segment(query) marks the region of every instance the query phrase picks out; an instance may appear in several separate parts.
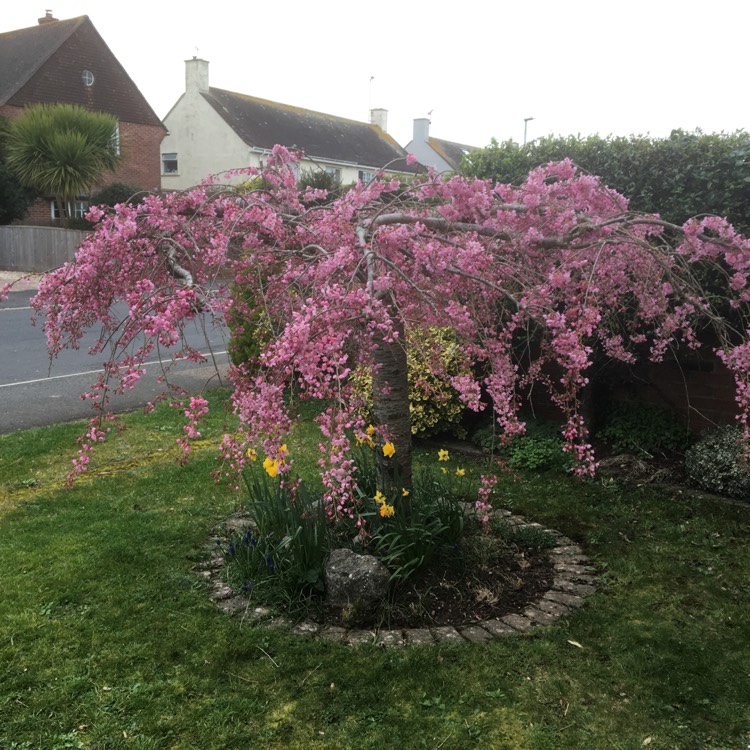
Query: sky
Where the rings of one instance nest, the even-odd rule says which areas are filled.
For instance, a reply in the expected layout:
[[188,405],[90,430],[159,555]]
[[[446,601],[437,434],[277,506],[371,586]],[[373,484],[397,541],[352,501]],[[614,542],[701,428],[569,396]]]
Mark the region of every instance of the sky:
[[734,0],[695,1],[651,0],[469,0],[440,4],[432,0],[381,0],[375,3],[340,0],[253,2],[249,0],[222,0],[206,3],[165,0],[45,0],[46,5],[20,0],[2,3],[0,32],[33,26],[48,8],[58,20],[87,15],[159,117],[163,118],[184,90],[184,60],[196,56],[209,61],[209,85],[361,121],[368,120],[371,107],[388,109],[388,132],[404,147],[411,138],[414,118],[429,117],[432,136],[481,148],[493,139],[523,141],[547,135],[668,135],[675,128],[711,133],[750,129],[750,108],[747,95],[748,61],[746,36],[750,21],[750,3]]

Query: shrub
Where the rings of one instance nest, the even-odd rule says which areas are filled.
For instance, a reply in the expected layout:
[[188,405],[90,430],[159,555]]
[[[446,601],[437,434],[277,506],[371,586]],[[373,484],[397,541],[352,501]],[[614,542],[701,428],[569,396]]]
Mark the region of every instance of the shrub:
[[744,500],[750,500],[750,472],[746,458],[743,454],[743,432],[737,427],[727,425],[705,433],[700,440],[687,451],[685,459],[685,468],[690,483],[697,488],[723,495]]
[[541,422],[527,421],[525,434],[513,438],[507,446],[499,447],[500,436],[491,426],[481,428],[473,434],[472,441],[484,449],[496,452],[508,459],[508,465],[513,469],[539,472],[546,471],[567,471],[574,465],[571,457],[563,451],[564,443],[559,425],[549,422]]
[[630,452],[643,456],[652,457],[656,454],[665,455],[669,453],[682,452],[687,448],[689,441],[689,434],[684,424],[674,412],[647,404],[618,402],[611,406],[606,415],[603,428],[599,432],[599,436],[607,441],[615,453]]
[[89,201],[90,205],[104,205],[112,207],[118,204],[131,204],[136,205],[142,202],[147,193],[140,187],[135,185],[120,182],[116,182],[101,188],[92,194]]
[[[411,431],[413,435],[423,438],[443,433],[450,433],[463,438],[465,433],[460,424],[466,407],[450,383],[450,378],[465,373],[465,368],[453,331],[448,328],[431,328],[426,336],[407,333],[407,359],[409,387]],[[369,406],[372,402],[372,383],[369,369],[362,368],[354,374],[355,392]]]

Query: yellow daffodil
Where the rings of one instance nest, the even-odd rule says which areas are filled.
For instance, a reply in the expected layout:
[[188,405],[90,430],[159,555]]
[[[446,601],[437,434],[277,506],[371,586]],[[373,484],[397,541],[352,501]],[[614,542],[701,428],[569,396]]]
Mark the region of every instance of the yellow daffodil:
[[438,452],[438,460],[441,461],[448,461],[449,459],[449,454],[448,450],[442,449],[441,448]]
[[371,437],[373,436],[376,430],[376,429],[371,423],[366,429],[366,434]]
[[263,467],[269,476],[269,477],[273,478],[277,476],[280,464],[280,461],[271,459],[272,458],[268,457],[263,461]]
[[385,518],[393,516],[395,512],[394,506],[385,503],[380,506],[380,511],[379,509],[380,516]]
[[283,443],[279,449],[279,453],[284,454],[288,453],[287,445]]
[[256,450],[251,447],[247,449],[246,454],[247,458],[252,461],[256,461],[257,457],[257,455]]
[[410,492],[408,491],[410,490],[404,489],[402,491],[402,496],[405,497],[409,496]]
[[385,504],[386,502],[386,497],[378,490],[375,495],[374,498],[375,502],[379,504]]
[[441,470],[443,474],[447,474],[447,468],[443,467],[441,467]]
[[391,442],[386,442],[383,446],[382,450],[385,457],[388,458],[392,457],[395,453],[395,445]]
[[455,474],[460,477],[464,476],[466,472],[465,471],[463,468],[457,468]]

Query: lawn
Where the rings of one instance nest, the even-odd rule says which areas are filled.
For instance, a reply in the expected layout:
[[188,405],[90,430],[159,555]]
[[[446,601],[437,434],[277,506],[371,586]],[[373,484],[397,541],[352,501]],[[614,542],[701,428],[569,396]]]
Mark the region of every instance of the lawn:
[[[65,425],[0,436],[0,746],[1,750],[282,748],[359,749],[614,749],[745,750],[750,744],[750,552],[747,544],[750,516],[747,506],[656,489],[624,489],[605,481],[578,482],[560,474],[500,479],[501,506],[557,529],[583,546],[599,573],[599,589],[577,613],[551,627],[485,644],[445,645],[388,650],[307,640],[272,630],[249,627],[214,608],[193,568],[218,521],[238,508],[242,498],[212,482],[218,438],[231,422],[217,393],[212,399],[215,411],[187,467],[176,464],[177,414],[165,408],[150,416],[128,415],[128,429],[111,440],[94,459],[94,471],[69,491],[63,485],[81,425]],[[304,422],[290,444],[308,472],[313,472],[317,444]]]

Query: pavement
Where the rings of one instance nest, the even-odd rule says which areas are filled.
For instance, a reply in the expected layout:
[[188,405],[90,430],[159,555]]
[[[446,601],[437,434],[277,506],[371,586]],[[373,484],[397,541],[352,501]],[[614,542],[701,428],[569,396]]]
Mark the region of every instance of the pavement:
[[8,283],[13,283],[12,291],[25,291],[37,289],[38,285],[44,274],[0,270],[0,289]]

